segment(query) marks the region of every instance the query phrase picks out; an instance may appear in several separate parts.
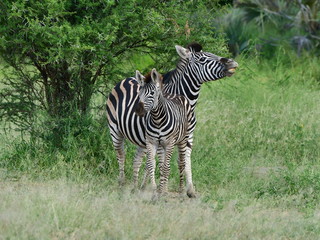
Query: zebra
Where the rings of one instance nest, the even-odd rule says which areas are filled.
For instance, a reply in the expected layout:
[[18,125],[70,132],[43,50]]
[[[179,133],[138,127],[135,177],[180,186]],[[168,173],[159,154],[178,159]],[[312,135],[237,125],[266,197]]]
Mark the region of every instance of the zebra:
[[[107,102],[107,113],[108,123],[113,144],[116,153],[119,166],[119,183],[123,184],[125,180],[124,167],[125,158],[124,147],[124,141],[125,137],[138,146],[133,163],[133,178],[134,186],[137,186],[138,178],[138,173],[141,165],[142,159],[146,153],[145,124],[145,118],[137,115],[134,110],[139,101],[138,93],[140,86],[133,76],[123,80],[114,87],[110,93]],[[191,106],[191,110],[194,112],[199,95],[201,86],[203,83],[220,79],[227,76],[229,77],[233,75],[238,65],[234,60],[218,56],[208,52],[203,52],[201,44],[195,43],[187,45],[187,48],[177,45],[175,47],[180,59],[175,69],[163,75],[163,92],[182,95],[187,98]],[[190,132],[186,154],[185,168],[184,172],[186,180],[187,195],[190,197],[195,197],[195,192],[192,180],[191,163],[191,156],[193,140],[193,134],[197,120],[194,116],[189,127]]]
[[[181,95],[163,94],[162,76],[153,68],[151,72],[146,78],[138,71],[136,71],[136,79],[141,87],[139,93],[139,104],[137,105],[135,110],[138,115],[142,117],[146,116],[146,140],[147,156],[146,171],[151,180],[153,190],[156,190],[156,185],[154,173],[155,171],[155,156],[158,149],[162,149],[163,155],[163,159],[158,159],[162,162],[159,163],[160,171],[160,180],[158,192],[160,194],[168,192],[167,185],[170,169],[170,161],[174,146],[177,145],[179,150],[180,156],[178,164],[180,175],[180,191],[183,186],[183,172],[185,164],[185,154],[188,144],[189,130],[189,122],[191,122],[194,117],[194,112],[191,111],[191,106],[186,98]],[[141,186],[145,187],[146,181],[146,176]]]

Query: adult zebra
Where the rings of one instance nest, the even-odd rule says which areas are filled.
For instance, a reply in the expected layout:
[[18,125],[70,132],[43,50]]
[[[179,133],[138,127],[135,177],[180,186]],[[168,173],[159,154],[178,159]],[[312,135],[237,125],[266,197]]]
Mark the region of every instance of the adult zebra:
[[[136,187],[138,180],[138,174],[142,159],[146,152],[145,127],[145,118],[137,115],[134,110],[139,101],[138,98],[139,85],[134,78],[127,78],[116,85],[111,92],[107,101],[107,114],[111,137],[115,148],[119,165],[119,182],[123,184],[125,179],[124,170],[125,155],[124,150],[124,139],[127,138],[138,147],[133,163],[134,175],[134,184]],[[193,112],[194,111],[200,91],[201,84],[210,81],[216,80],[233,75],[238,65],[234,60],[218,56],[208,52],[202,52],[202,46],[196,43],[192,43],[186,48],[177,45],[176,50],[181,59],[175,69],[163,75],[164,92],[182,95],[188,99]],[[189,127],[191,132],[188,142],[188,147],[186,153],[186,160],[184,173],[186,177],[187,193],[188,197],[195,197],[195,193],[192,181],[191,162],[190,158],[192,149],[193,137],[193,133],[196,122],[195,117]]]
[[[185,165],[185,155],[188,144],[188,140],[190,133],[189,124],[194,120],[194,113],[191,109],[189,102],[183,95],[175,95],[163,92],[162,76],[153,68],[150,75],[146,78],[141,75],[139,71],[136,71],[136,79],[141,87],[139,93],[139,103],[136,109],[136,113],[140,116],[146,115],[146,142],[147,154],[146,173],[142,186],[145,186],[148,174],[152,184],[153,190],[156,190],[155,174],[155,156],[159,148],[162,154],[159,165],[160,171],[160,181],[158,190],[159,194],[166,193],[170,169],[170,161],[174,146],[177,145],[180,154],[180,158],[178,164],[180,173],[184,171]],[[180,190],[183,188],[183,175],[180,174]]]

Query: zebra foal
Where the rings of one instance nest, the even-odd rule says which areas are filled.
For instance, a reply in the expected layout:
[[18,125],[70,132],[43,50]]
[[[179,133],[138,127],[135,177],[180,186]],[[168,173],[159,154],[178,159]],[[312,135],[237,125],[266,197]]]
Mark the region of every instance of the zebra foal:
[[160,180],[158,190],[159,195],[168,191],[168,181],[170,169],[170,161],[175,144],[177,145],[179,150],[179,158],[178,163],[180,175],[180,191],[183,191],[183,174],[185,166],[185,160],[187,148],[190,131],[189,125],[194,117],[188,100],[184,96],[163,93],[162,76],[154,69],[152,69],[150,76],[145,77],[141,75],[139,71],[136,71],[136,79],[141,87],[138,94],[140,99],[135,111],[139,116],[143,117],[145,116],[147,158],[146,167],[146,174],[142,184],[143,188],[146,184],[146,180],[149,175],[153,190],[157,189],[155,178],[155,167],[156,163],[155,156],[159,151]]

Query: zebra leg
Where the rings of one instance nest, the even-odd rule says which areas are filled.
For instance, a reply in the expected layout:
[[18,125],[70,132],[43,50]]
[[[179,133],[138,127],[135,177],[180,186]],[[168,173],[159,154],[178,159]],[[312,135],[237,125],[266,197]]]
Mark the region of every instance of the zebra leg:
[[143,157],[145,156],[146,150],[145,148],[139,147],[138,146],[136,153],[136,154],[133,161],[133,175],[134,189],[137,189],[138,185],[138,180],[139,172],[142,162]]
[[158,191],[160,195],[168,192],[168,182],[170,171],[170,161],[173,151],[174,146],[173,144],[169,144],[166,148],[165,150],[165,154],[164,161],[160,169],[160,180],[159,187]]
[[146,168],[146,172],[141,188],[144,189],[145,187],[148,176],[150,176],[151,183],[152,187],[152,190],[156,190],[155,173],[155,157],[157,149],[157,146],[156,146],[152,144],[147,144],[147,155]]
[[[159,167],[160,171],[161,171],[163,164],[165,160],[165,155],[163,147],[159,147],[157,150],[157,152],[159,160],[159,165],[158,163]],[[143,189],[145,188],[147,179],[149,176],[147,168],[147,166],[146,166],[144,175],[143,180],[143,184],[141,186],[142,190]]]
[[165,149],[162,147],[158,147],[157,154],[158,154],[159,162],[158,160],[159,165],[159,169],[161,169],[163,164],[165,160]]
[[145,189],[147,182],[147,180],[149,176],[147,166],[145,166],[145,170],[144,175],[140,189],[141,188],[143,191]]
[[189,198],[196,198],[195,191],[192,181],[191,163],[191,156],[192,148],[188,146],[187,145],[186,151],[185,164],[186,186],[187,184],[187,194]]
[[179,185],[179,191],[181,194],[184,190],[184,175],[186,159],[186,154],[187,142],[183,142],[183,143],[178,144],[178,149],[179,155],[178,159],[179,177],[180,178]]
[[141,186],[142,187],[140,187],[143,191],[146,187],[149,176],[149,172],[147,164],[148,158],[148,153],[147,155],[147,160],[146,162],[144,174]]
[[125,161],[124,142],[124,137],[120,134],[113,134],[115,133],[111,134],[114,148],[115,149],[118,162],[119,166],[119,180],[118,180],[120,185],[124,185],[125,181],[125,176],[124,169]]
[[163,168],[165,161],[165,149],[161,146],[159,146],[157,151],[158,157],[158,166],[160,171],[160,175],[162,174]]

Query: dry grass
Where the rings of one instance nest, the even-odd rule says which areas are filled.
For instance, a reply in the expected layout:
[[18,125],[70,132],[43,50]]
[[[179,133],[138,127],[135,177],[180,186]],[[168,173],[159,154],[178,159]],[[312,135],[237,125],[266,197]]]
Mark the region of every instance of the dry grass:
[[[315,66],[307,62],[303,65],[283,71],[283,67],[278,66],[275,71],[256,66],[256,62],[246,62],[235,77],[219,82],[209,83],[203,87],[197,109],[198,124],[195,133],[195,142],[192,157],[193,178],[199,197],[193,200],[173,194],[157,202],[150,201],[152,195],[148,192],[131,194],[129,190],[120,191],[115,183],[117,178],[118,168],[113,150],[97,130],[93,128],[79,139],[68,139],[68,149],[63,151],[25,143],[15,145],[9,136],[0,134],[0,239],[272,239],[319,239],[320,233],[320,169],[319,126],[320,112],[319,84],[308,84],[307,79],[313,77],[304,71],[312,66],[314,77],[318,77]],[[170,189],[177,189],[178,183],[177,167],[175,162],[172,166],[170,181]],[[127,146],[128,159],[132,159],[135,147]],[[128,160],[126,170],[132,173],[132,161]],[[100,169],[103,164],[107,165]]]
[[221,210],[216,209],[214,205],[203,203],[200,198],[192,200],[171,195],[164,200],[156,202],[151,202],[149,193],[132,194],[128,191],[119,192],[116,188],[100,190],[88,185],[79,185],[60,180],[53,182],[40,183],[21,180],[17,182],[4,181],[0,185],[0,239],[318,239],[320,215],[320,211],[315,211],[314,216],[306,218],[303,214],[294,210],[275,208],[267,208],[257,201],[253,202],[241,210],[237,208],[235,200],[231,202]]

